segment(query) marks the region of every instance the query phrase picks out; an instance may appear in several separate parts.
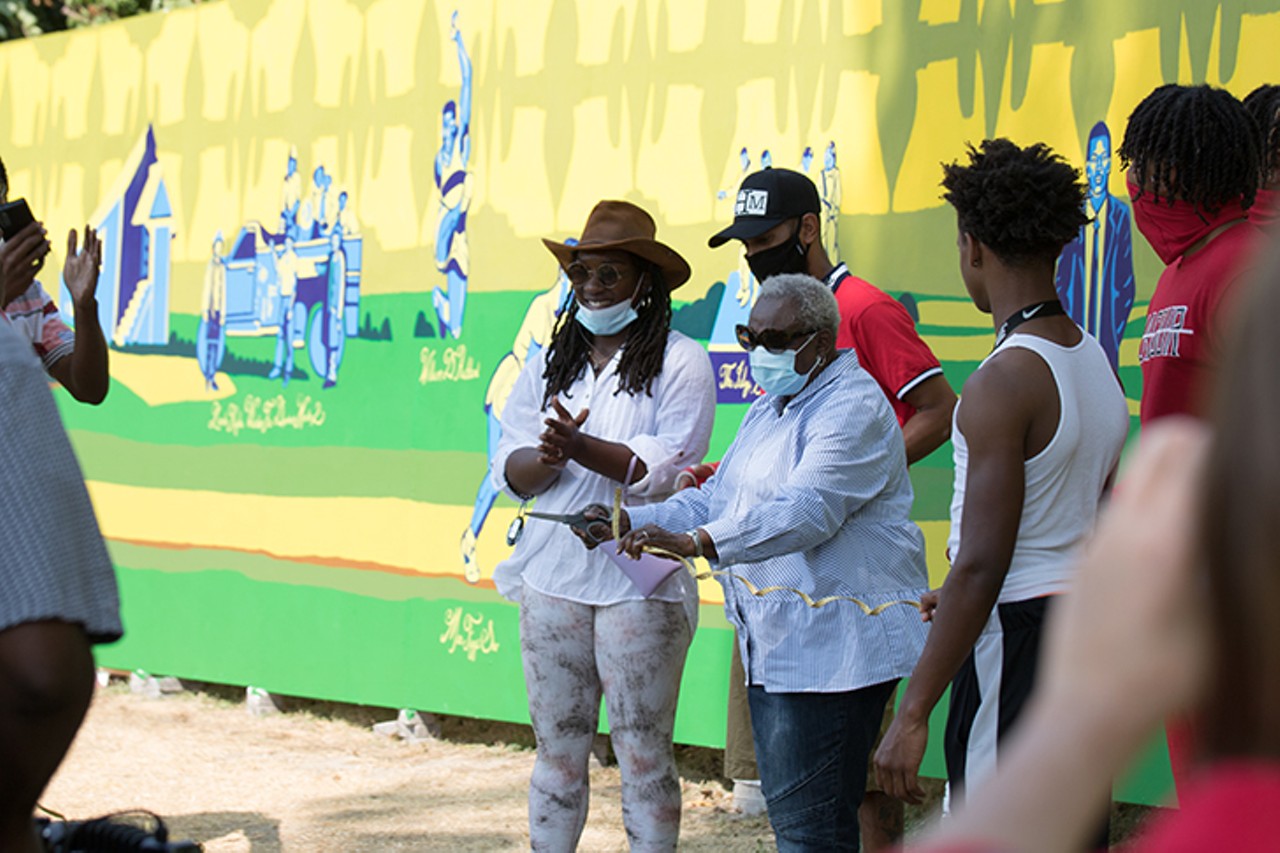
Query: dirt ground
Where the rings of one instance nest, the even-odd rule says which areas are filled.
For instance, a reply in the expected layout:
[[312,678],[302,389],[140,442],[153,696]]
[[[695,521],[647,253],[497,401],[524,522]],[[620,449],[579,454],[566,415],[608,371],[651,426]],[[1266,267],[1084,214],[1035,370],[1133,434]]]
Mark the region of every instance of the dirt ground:
[[[374,734],[371,725],[395,717],[391,710],[284,698],[282,713],[256,717],[247,711],[243,689],[200,684],[188,691],[157,698],[131,693],[126,683],[118,680],[100,690],[69,756],[43,797],[42,806],[75,820],[142,808],[161,815],[171,828],[171,840],[194,840],[211,853],[274,853],[278,851],[492,851],[527,850],[526,793],[534,756],[529,727],[456,717],[440,717],[440,738],[414,744]],[[766,817],[737,814],[720,777],[720,751],[677,746],[684,805],[680,850],[725,853],[776,850]],[[583,851],[626,850],[617,767],[603,767],[592,759],[590,814],[580,847]],[[1116,804],[1112,812],[1112,844],[1128,839],[1157,809]],[[941,782],[922,779],[930,795],[927,807],[906,810],[909,836],[931,822],[941,798]]]
[[[42,805],[75,820],[142,807],[162,815],[171,828],[171,838],[199,841],[210,853],[292,851],[487,851],[528,849],[525,794],[534,756],[527,728],[446,717],[442,739],[413,744],[373,734],[368,725],[392,715],[388,711],[298,702],[302,709],[258,718],[248,713],[241,692],[187,692],[155,699],[131,693],[125,684],[100,689],[74,747],[42,799]],[[681,850],[752,851],[775,850],[766,818],[737,815],[711,764],[719,752],[684,749],[681,756],[684,798]],[[592,851],[625,850],[618,769],[593,763],[591,811],[580,849]]]

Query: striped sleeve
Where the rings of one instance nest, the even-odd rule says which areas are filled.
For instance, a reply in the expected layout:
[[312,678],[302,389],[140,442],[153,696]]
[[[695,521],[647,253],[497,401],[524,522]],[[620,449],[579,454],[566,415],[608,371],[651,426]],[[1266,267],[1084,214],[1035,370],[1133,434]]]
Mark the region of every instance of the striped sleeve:
[[56,306],[48,295],[42,291],[43,303],[41,308],[40,335],[35,344],[36,351],[40,356],[46,369],[50,369],[57,361],[72,354],[75,344],[75,332],[62,321]]

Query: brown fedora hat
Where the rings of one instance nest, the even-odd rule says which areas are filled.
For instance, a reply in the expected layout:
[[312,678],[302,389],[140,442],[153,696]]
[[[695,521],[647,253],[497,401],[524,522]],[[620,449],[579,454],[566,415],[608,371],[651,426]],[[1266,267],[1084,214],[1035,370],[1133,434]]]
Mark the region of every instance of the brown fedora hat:
[[676,251],[654,239],[656,228],[653,218],[644,210],[630,202],[605,200],[598,202],[591,212],[576,247],[544,238],[543,242],[558,260],[562,268],[568,268],[577,253],[586,251],[619,250],[628,252],[655,264],[662,272],[669,290],[673,290],[688,280],[691,274],[690,266]]

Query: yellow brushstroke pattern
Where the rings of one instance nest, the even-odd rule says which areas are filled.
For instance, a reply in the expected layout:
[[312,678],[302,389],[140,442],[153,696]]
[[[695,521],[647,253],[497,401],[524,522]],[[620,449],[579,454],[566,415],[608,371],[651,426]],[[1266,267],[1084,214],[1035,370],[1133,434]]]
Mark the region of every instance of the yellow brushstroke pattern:
[[[264,554],[279,558],[430,575],[464,576],[457,542],[470,519],[472,507],[429,503],[396,498],[350,497],[284,497],[145,487],[91,481],[88,485],[103,533],[109,539],[167,547],[223,549]],[[510,553],[504,535],[516,512],[510,507],[494,507],[476,545],[483,578],[489,578],[496,564]],[[948,521],[922,522],[932,586],[945,577]],[[720,585],[712,579],[699,582],[699,596],[704,603],[724,603]]]

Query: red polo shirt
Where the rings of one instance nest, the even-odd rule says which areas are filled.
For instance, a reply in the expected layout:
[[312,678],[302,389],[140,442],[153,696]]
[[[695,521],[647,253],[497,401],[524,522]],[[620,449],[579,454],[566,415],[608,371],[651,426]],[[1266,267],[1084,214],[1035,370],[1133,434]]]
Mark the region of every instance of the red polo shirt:
[[942,372],[939,361],[918,334],[912,317],[899,302],[868,282],[852,275],[842,262],[825,279],[838,303],[841,320],[836,342],[837,348],[854,348],[859,363],[876,381],[892,405],[900,425],[904,425],[917,411],[902,399],[922,382]]

